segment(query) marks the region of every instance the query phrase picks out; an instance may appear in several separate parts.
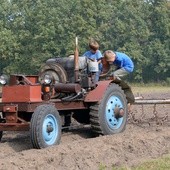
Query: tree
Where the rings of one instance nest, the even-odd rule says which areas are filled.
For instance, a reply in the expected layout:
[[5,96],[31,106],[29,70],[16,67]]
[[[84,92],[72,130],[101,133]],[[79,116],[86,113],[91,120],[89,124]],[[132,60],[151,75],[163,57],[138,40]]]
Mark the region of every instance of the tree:
[[135,70],[131,81],[150,81],[165,80],[170,75],[169,70],[170,50],[169,46],[170,42],[170,21],[170,5],[168,1],[164,0],[122,0],[118,1],[108,0],[83,0],[79,1],[75,0],[31,0],[9,0],[11,1],[3,0],[0,7],[0,49],[1,65],[0,70],[1,72],[14,73],[37,74],[42,64],[49,58],[58,56],[65,57],[74,52],[75,37],[78,36],[79,42],[79,51],[81,56],[88,48],[88,42],[90,38],[94,38],[99,42],[101,51],[109,50],[120,51],[127,53],[135,63]]
[[151,74],[148,78],[147,80],[150,81],[149,79],[150,78],[152,77],[153,81],[164,80],[170,75],[170,69],[169,71],[170,65],[170,55],[169,57],[170,51],[170,45],[169,47],[170,41],[170,6],[168,6],[168,2],[165,0],[158,0],[154,1],[150,1],[152,2],[149,6],[149,11],[151,11],[149,18],[149,26],[151,33],[150,37],[149,38],[149,43],[145,49],[146,54],[149,56],[149,63],[145,69],[145,73],[146,75],[149,69],[149,73]]

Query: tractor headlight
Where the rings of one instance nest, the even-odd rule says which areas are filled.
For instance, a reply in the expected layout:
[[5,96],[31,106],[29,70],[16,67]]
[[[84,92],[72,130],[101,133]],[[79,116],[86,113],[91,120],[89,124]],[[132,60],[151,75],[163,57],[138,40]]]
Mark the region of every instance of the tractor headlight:
[[44,83],[46,84],[50,84],[52,81],[52,79],[50,75],[46,74],[44,77]]
[[5,75],[1,75],[0,78],[0,84],[4,85],[7,84],[7,77]]

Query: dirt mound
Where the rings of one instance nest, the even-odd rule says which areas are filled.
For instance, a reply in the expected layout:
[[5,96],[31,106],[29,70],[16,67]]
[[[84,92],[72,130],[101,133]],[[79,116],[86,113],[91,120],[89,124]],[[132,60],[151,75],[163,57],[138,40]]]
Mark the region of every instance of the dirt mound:
[[[136,105],[132,107],[135,115],[134,119],[130,119],[126,129],[123,133],[109,136],[104,136],[94,137],[94,135],[89,127],[78,129],[80,130],[73,130],[69,132],[64,132],[62,135],[62,139],[60,145],[40,150],[32,149],[29,134],[28,132],[18,133],[10,132],[6,132],[3,137],[0,146],[0,170],[15,169],[37,169],[78,170],[96,170],[104,166],[109,169],[114,166],[120,166],[124,165],[129,166],[133,166],[151,158],[157,158],[170,153],[170,114],[169,116],[170,105],[160,105],[155,108],[158,115],[157,120],[154,116],[155,111],[152,105],[148,105],[144,107]],[[162,120],[165,115],[169,115],[163,122]],[[162,94],[159,94],[159,98],[163,98]]]

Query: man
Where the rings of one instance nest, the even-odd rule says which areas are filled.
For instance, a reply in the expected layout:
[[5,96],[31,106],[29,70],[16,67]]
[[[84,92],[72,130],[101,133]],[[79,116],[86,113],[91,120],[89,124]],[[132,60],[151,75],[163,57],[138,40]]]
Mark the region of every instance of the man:
[[117,67],[115,71],[112,72],[110,76],[111,76],[115,79],[120,79],[124,77],[132,72],[133,72],[134,68],[134,66],[133,62],[130,58],[129,56],[128,56],[124,53],[118,52],[114,52],[110,50],[106,50],[108,51],[105,51],[104,55],[104,59],[110,64],[112,64],[116,66]]

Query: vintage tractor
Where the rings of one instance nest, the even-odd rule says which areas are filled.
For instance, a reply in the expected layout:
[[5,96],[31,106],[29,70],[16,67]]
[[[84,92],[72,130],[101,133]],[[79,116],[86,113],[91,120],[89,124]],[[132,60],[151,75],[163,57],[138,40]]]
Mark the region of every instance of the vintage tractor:
[[[107,77],[107,73],[102,75],[99,81],[95,83],[95,73],[98,69],[95,64],[90,62],[84,57],[79,57],[77,43],[76,39],[76,45],[75,54],[72,56],[62,58],[56,57],[58,58],[49,59],[41,69],[39,75],[25,75],[19,74],[15,75],[11,75],[8,84],[5,84],[6,81],[2,75],[0,81],[3,85],[2,90],[2,102],[0,102],[0,140],[3,135],[3,131],[30,131],[30,136],[31,142],[34,148],[43,148],[57,144],[59,144],[63,129],[67,128],[69,129],[72,125],[72,121],[75,120],[80,124],[86,125],[90,125],[95,134],[109,135],[122,132],[126,127],[128,112],[127,104],[133,102],[134,98],[130,88],[126,83],[120,80],[112,80]],[[109,71],[107,64],[103,62],[103,70]]]

